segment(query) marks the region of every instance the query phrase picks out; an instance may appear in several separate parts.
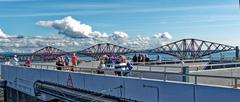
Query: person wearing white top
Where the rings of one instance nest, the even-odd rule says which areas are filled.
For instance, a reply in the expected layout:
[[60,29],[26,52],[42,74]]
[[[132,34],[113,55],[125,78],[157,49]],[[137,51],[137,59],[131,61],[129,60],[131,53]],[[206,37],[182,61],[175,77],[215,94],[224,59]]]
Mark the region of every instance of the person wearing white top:
[[97,71],[98,74],[104,74],[103,68],[104,69],[106,67],[105,63],[106,61],[102,59],[101,58]]
[[17,55],[14,55],[14,58],[12,60],[12,65],[20,65],[18,64],[19,60],[17,57]]

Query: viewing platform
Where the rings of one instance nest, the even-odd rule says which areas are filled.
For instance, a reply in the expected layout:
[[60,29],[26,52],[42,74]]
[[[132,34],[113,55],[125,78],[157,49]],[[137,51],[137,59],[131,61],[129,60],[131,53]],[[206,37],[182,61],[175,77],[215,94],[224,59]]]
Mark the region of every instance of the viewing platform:
[[[149,65],[142,65],[136,64],[132,70],[128,71],[123,71],[120,73],[129,73],[125,76],[121,76],[115,75],[114,71],[120,71],[110,67],[103,69],[104,73],[102,74],[97,74],[97,68],[93,66],[78,66],[75,71],[70,71],[71,67],[66,67],[61,70],[56,70],[56,65],[40,64],[34,64],[30,67],[22,66],[1,65],[2,79],[6,81],[6,89],[8,93],[6,97],[10,101],[21,100],[21,93],[41,102],[44,101],[58,100],[74,102],[79,101],[102,102],[179,102],[227,102],[225,101],[237,102],[240,98],[239,82],[240,76],[240,71],[238,67],[240,67],[240,63],[210,64],[206,64],[201,62],[197,62],[192,65],[189,63],[184,65],[176,63],[177,64]],[[205,70],[204,68],[211,66],[213,68],[221,65],[227,68]],[[9,95],[11,94],[16,95],[15,99]],[[236,67],[226,67],[230,65]]]

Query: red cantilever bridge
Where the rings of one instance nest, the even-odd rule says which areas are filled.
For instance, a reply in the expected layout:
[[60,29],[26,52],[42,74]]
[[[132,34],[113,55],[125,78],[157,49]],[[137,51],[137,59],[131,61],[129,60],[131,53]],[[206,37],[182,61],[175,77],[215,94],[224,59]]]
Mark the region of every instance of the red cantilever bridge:
[[[92,57],[97,59],[101,56],[106,55],[111,55],[115,56],[123,54],[136,53],[156,53],[160,54],[161,53],[170,55],[180,59],[194,59],[199,58],[216,53],[228,51],[236,51],[236,58],[238,58],[239,54],[239,48],[234,46],[227,45],[213,42],[196,39],[182,39],[153,49],[141,50],[134,50],[124,47],[108,43],[98,44],[85,49],[80,51],[68,52],[49,46],[48,46],[37,51],[33,53],[24,54],[17,54],[24,59],[27,57],[29,57],[33,59],[52,60],[56,59],[56,57],[68,54],[75,53],[78,55],[83,55]],[[13,56],[11,55],[0,55],[0,58],[5,59]]]

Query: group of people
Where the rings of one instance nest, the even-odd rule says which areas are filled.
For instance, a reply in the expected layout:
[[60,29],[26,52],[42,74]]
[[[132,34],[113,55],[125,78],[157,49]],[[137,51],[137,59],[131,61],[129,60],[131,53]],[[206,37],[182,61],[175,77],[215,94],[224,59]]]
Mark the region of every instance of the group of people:
[[110,67],[111,66],[109,65],[114,63],[114,59],[115,59],[113,56],[105,55],[101,56],[99,59],[99,63],[97,73],[99,74],[103,74],[104,73],[103,69],[106,67]]
[[[69,66],[70,60],[70,59],[66,54],[65,56],[61,56],[57,58],[56,64],[57,68],[56,66],[57,70],[61,70],[65,67],[63,66]],[[75,67],[76,68],[78,61],[78,59],[75,53],[74,52],[71,58],[71,61],[72,65],[71,69],[73,72]]]
[[[101,58],[100,56],[99,63],[100,61],[97,72],[99,74],[103,74],[104,72],[103,70],[104,68],[113,66],[114,68],[115,69],[120,71],[115,71],[115,74],[121,76],[119,75],[123,75],[126,76],[128,72],[127,71],[132,69],[133,68],[129,62],[128,62],[126,57],[124,55],[120,55],[118,58],[112,57],[114,56],[109,57],[108,55],[103,55]],[[121,72],[126,71],[123,73]]]
[[149,62],[150,61],[149,57],[145,54],[139,54],[137,57],[137,54],[135,54],[132,59],[133,62]]
[[[59,56],[61,57],[57,57],[56,65],[57,65],[56,69],[58,70],[62,70],[64,66],[69,66],[70,58],[67,56]],[[13,65],[17,66],[15,65],[20,65],[19,62],[20,60],[18,56],[16,55],[14,55],[14,57],[12,59],[5,62],[6,65]],[[71,68],[72,72],[74,69],[75,68],[76,68],[78,61],[78,59],[75,53],[74,52],[71,58],[72,67]],[[21,65],[29,67],[31,67],[31,61],[29,57],[27,57],[24,64],[21,64]]]
[[[20,60],[18,56],[17,55],[13,55],[15,56],[11,59],[5,62],[6,65],[16,65],[14,66],[20,65],[19,62]],[[22,65],[24,66],[31,67],[31,61],[29,57],[27,57],[24,64]]]

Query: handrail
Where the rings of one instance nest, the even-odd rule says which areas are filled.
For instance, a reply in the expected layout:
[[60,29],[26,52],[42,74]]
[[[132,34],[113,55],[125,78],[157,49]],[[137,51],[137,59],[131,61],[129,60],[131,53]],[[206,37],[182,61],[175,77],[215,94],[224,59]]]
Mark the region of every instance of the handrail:
[[[193,61],[191,62],[205,61],[210,61],[215,59],[206,58],[204,59],[194,59],[190,60],[192,59],[186,60],[177,60],[179,59],[174,60],[164,61],[165,60],[160,61],[156,61],[144,62],[132,62],[130,63],[137,64],[142,63],[146,64],[159,63],[164,63],[162,64],[172,62],[172,63],[176,62],[174,63],[178,62],[182,62],[180,61],[186,62]],[[227,61],[229,61],[228,59]],[[232,61],[232,60],[231,59],[231,61]]]
[[[184,77],[190,77],[190,76],[194,77],[194,83],[192,84],[198,84],[198,77],[215,78],[226,79],[230,79],[234,80],[234,88],[238,88],[238,81],[240,78],[240,77],[226,76],[210,75],[194,74],[184,74],[180,72],[176,73],[177,72],[169,72],[163,71],[165,72],[154,71],[138,70],[130,70],[124,71],[115,69],[111,69],[108,68],[104,69],[101,70],[105,71],[120,71],[121,73],[126,72],[132,73],[133,72],[142,74],[137,78],[143,79],[141,78],[145,78],[143,76],[144,73],[151,73],[162,74],[164,75],[164,79],[162,80],[167,81],[167,76],[170,75],[176,75]],[[92,73],[95,71],[99,70],[99,69],[92,67],[75,67],[80,69],[75,71],[82,73],[81,72],[81,70],[89,70],[92,72],[86,72],[84,73],[93,74],[98,74],[96,73]],[[45,65],[35,64],[32,66],[36,66],[35,67],[38,68],[37,66],[40,66],[40,69],[43,69],[43,67],[47,67],[47,70],[52,70],[48,68],[50,67],[53,67],[52,71],[53,70],[55,70],[57,66],[58,67],[62,67],[64,66],[49,65]],[[24,66],[16,66],[19,67],[26,67]],[[30,67],[30,68],[34,68],[32,67]],[[102,74],[105,75],[107,74]],[[121,77],[123,77],[122,75]],[[147,79],[149,79],[148,77]]]
[[133,64],[139,64],[143,63],[146,64],[159,63],[164,63],[162,64],[172,62],[174,63],[175,61],[175,63],[177,62],[181,62],[181,61],[185,62],[194,61],[192,62],[201,61],[210,61],[210,59],[195,59],[193,60],[175,60],[163,61],[165,60],[161,61],[157,61],[143,62],[130,62]]
[[235,65],[240,64],[240,62],[236,62],[238,63],[229,63],[219,64],[215,64],[201,65],[190,65],[182,64],[182,66],[176,65],[135,65],[138,66],[143,66],[156,67],[164,67],[177,68],[182,68],[184,65],[185,67],[188,66],[190,68],[203,67],[215,66],[226,65],[224,66],[231,65]]

